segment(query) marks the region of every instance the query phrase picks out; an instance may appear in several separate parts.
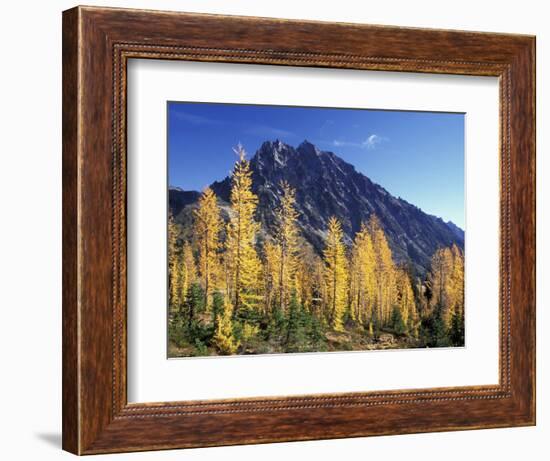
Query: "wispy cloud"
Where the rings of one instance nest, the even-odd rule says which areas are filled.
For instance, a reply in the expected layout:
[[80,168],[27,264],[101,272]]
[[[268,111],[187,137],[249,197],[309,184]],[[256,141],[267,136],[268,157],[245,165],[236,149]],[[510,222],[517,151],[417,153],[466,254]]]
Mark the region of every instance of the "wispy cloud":
[[337,139],[331,142],[334,147],[352,147],[372,150],[376,148],[380,144],[388,139],[379,135],[375,134],[371,134],[364,140],[359,142]]
[[362,144],[368,149],[373,149],[382,142],[383,138],[380,136],[375,134],[371,134]]
[[189,113],[181,110],[174,110],[172,114],[177,121],[191,124],[199,126],[200,125],[221,125],[238,127],[242,129],[244,134],[255,136],[259,136],[267,138],[272,138],[291,137],[296,136],[293,132],[276,127],[260,124],[247,124],[231,122]]
[[336,147],[361,147],[361,143],[347,141],[341,140],[334,140],[333,142],[332,140],[332,145]]

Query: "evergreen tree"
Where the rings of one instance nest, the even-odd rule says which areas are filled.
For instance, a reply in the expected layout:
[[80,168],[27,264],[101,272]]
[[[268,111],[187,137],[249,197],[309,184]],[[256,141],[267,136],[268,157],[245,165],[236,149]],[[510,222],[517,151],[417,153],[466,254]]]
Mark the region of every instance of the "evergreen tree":
[[224,299],[222,294],[218,291],[213,293],[212,308],[211,307],[212,323],[215,331],[217,327],[218,316],[223,315],[224,311]]
[[304,322],[302,309],[297,300],[295,294],[291,298],[288,311],[287,333],[285,343],[285,352],[298,352],[302,350],[306,342],[306,333],[304,327]]
[[240,344],[236,339],[233,332],[233,327],[232,316],[233,308],[227,301],[224,306],[223,314],[218,314],[216,324],[216,328],[213,340],[218,351],[223,355],[232,355],[236,353]]
[[391,321],[391,325],[393,329],[398,335],[403,335],[406,331],[406,323],[402,315],[402,309],[398,306],[394,306],[392,312]]
[[287,319],[281,309],[277,306],[275,306],[268,317],[267,326],[265,334],[266,339],[272,343],[277,344],[283,344],[283,346],[287,336]]
[[183,311],[184,315],[187,319],[188,326],[191,327],[193,323],[196,319],[196,314],[202,312],[204,309],[204,298],[203,291],[197,283],[193,283],[189,288],[183,305]]
[[430,341],[430,345],[436,347],[446,347],[450,345],[450,341],[448,335],[448,329],[445,322],[444,313],[444,309],[442,305],[438,303],[435,307],[432,323],[432,328]]
[[455,311],[452,318],[451,323],[451,327],[449,335],[449,338],[453,346],[464,346],[465,342],[464,319],[463,314],[459,311]]
[[309,321],[309,327],[307,335],[310,343],[309,350],[316,352],[325,350],[326,346],[326,337],[324,333],[322,325],[318,317],[313,314],[310,314]]

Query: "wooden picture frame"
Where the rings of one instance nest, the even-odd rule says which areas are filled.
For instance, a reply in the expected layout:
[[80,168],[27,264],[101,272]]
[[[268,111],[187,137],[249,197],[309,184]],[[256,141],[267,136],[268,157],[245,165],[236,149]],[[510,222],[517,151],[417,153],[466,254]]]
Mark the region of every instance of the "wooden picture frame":
[[[528,36],[346,24],[87,7],[76,7],[63,13],[63,449],[76,454],[85,454],[425,432],[534,425],[535,421],[535,37]],[[500,84],[500,360],[500,381],[498,385],[303,396],[141,404],[128,404],[126,396],[126,111],[126,62],[131,58],[207,61],[488,76],[498,76]]]

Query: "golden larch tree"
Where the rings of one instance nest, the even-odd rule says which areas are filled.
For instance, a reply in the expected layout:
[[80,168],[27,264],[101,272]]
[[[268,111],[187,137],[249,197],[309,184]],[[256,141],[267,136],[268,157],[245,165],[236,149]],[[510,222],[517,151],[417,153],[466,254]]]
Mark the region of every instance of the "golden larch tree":
[[238,311],[242,307],[255,307],[258,303],[258,290],[261,271],[261,264],[255,248],[256,235],[259,229],[259,225],[255,220],[255,215],[258,199],[252,191],[252,172],[243,147],[239,144],[234,150],[239,157],[232,172],[232,184],[230,197],[231,209],[230,219],[227,226],[226,249],[226,267],[229,272],[228,281],[234,312]]
[[371,322],[373,305],[375,305],[376,299],[375,258],[373,243],[368,226],[362,222],[360,230],[356,235],[352,246],[350,268],[350,307],[352,319],[361,324]]
[[322,266],[322,262],[317,254],[315,253],[310,245],[302,241],[297,259],[297,266],[295,278],[295,286],[296,296],[299,304],[312,313],[314,302],[314,295],[318,290],[318,283],[316,275],[316,268]]
[[375,258],[376,299],[376,316],[381,325],[387,325],[390,323],[393,306],[395,302],[397,292],[396,287],[396,273],[391,249],[384,231],[378,218],[372,214],[368,225],[373,243]]
[[453,257],[453,266],[451,278],[452,292],[452,299],[453,303],[452,310],[451,326],[449,331],[450,339],[454,345],[464,345],[464,323],[465,319],[464,304],[464,254],[454,243],[451,250]]
[[213,342],[220,353],[224,355],[232,355],[236,353],[240,344],[236,339],[233,332],[232,317],[232,312],[233,308],[227,300],[224,305],[223,313],[217,315],[215,333],[213,338]]
[[323,315],[329,312],[327,291],[327,286],[325,278],[325,263],[322,258],[316,256],[313,260],[311,275],[312,277],[311,310],[324,324],[327,316]]
[[168,220],[168,262],[169,284],[169,302],[170,310],[174,311],[178,308],[182,300],[180,296],[181,290],[181,266],[180,268],[181,257],[177,249],[177,240],[178,232],[172,213],[170,213]]
[[453,261],[453,254],[450,248],[439,248],[432,257],[431,262],[431,269],[428,280],[432,293],[432,309],[436,308],[440,309],[442,319],[446,328],[450,328],[454,305],[454,299],[452,274],[454,262]]
[[328,222],[328,229],[324,252],[325,270],[325,278],[327,301],[327,305],[330,311],[329,316],[333,329],[337,331],[344,331],[343,319],[347,304],[348,278],[346,252],[343,240],[343,230],[340,222],[336,217],[332,216]]
[[396,273],[397,297],[397,305],[404,323],[409,333],[416,337],[418,334],[418,314],[414,294],[409,275],[405,269],[398,269]]
[[218,288],[221,280],[220,267],[220,233],[222,226],[222,222],[216,197],[211,188],[207,187],[203,192],[198,203],[198,207],[194,212],[194,229],[198,250],[198,265],[201,285],[204,292],[204,304],[207,310],[210,311],[211,303],[211,296],[214,290]]
[[179,286],[180,288],[180,299],[183,301],[187,296],[190,286],[197,281],[197,269],[192,247],[189,242],[185,242],[182,249],[179,276],[181,281]]
[[279,254],[278,281],[277,285],[278,291],[278,300],[281,310],[285,311],[290,301],[291,294],[296,288],[295,281],[295,277],[297,266],[298,242],[298,232],[297,223],[298,213],[295,208],[296,197],[295,196],[295,190],[285,181],[281,181],[280,186],[282,190],[280,206],[275,210],[276,222],[276,229],[275,233]]
[[456,244],[452,244],[451,251],[453,258],[453,262],[451,278],[451,299],[452,305],[451,309],[453,313],[463,318],[464,314],[464,257],[463,253]]
[[279,282],[280,252],[278,246],[271,241],[267,241],[263,246],[264,254],[263,277],[264,284],[263,288],[264,294],[264,308],[265,312],[271,311],[274,306],[274,300],[279,292]]

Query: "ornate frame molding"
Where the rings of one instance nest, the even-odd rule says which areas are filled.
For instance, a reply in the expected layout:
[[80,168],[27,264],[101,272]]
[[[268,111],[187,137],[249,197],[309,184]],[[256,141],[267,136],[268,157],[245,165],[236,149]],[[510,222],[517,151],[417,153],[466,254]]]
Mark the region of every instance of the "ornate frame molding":
[[[268,19],[80,7],[64,12],[63,37],[63,129],[64,228],[63,447],[78,454],[151,449],[433,431],[534,424],[534,334],[534,257],[535,243],[534,204],[534,38],[523,36],[276,20]],[[500,261],[500,385],[418,390],[143,404],[127,404],[126,391],[126,65],[129,58],[205,61],[496,76],[500,79],[501,256]],[[311,45],[308,33],[324,38]],[[278,39],[271,38],[265,31],[278,30]],[[193,27],[205,32],[192,34]]]

